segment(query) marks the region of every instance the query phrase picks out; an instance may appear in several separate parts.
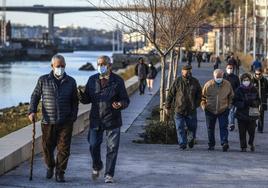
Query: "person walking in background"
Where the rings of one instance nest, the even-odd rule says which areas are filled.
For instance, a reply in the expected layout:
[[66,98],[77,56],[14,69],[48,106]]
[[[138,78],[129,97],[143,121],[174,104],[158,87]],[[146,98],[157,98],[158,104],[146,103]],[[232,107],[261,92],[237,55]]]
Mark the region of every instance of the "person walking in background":
[[[182,67],[182,76],[177,78],[173,83],[169,91],[167,99],[166,108],[166,114],[170,116],[172,105],[176,106],[175,107],[175,121],[178,139],[179,144],[181,149],[186,149],[188,144],[189,148],[193,148],[194,144],[194,140],[196,135],[197,121],[197,111],[196,109],[200,106],[202,89],[200,85],[198,80],[192,76],[192,71],[191,73],[192,68],[189,64]],[[185,125],[187,128],[187,134],[186,136]]]
[[230,58],[228,58],[227,64],[229,64],[233,66],[234,72],[235,74],[237,71],[237,69],[238,65],[233,53],[232,52]]
[[240,73],[240,71],[241,61],[239,57],[237,56],[236,60],[237,64],[237,65],[236,73],[235,73],[238,77]]
[[232,101],[234,95],[233,90],[231,84],[227,80],[223,79],[224,72],[220,69],[216,69],[213,73],[214,79],[210,80],[204,85],[202,93],[202,97],[201,106],[205,113],[208,132],[208,140],[209,138],[208,146],[209,144],[208,150],[214,150],[215,144],[215,130],[216,120],[218,119],[219,123],[221,143],[223,151],[225,152],[229,149],[228,138],[228,122],[229,108],[231,107]]
[[212,61],[214,64],[214,70],[219,69],[221,62],[220,58],[218,55],[215,59],[214,57]]
[[135,68],[135,73],[137,77],[138,75],[139,83],[139,87],[140,95],[143,95],[145,91],[146,84],[146,80],[148,72],[148,66],[144,63],[144,59],[141,57],[138,59],[138,63]]
[[255,61],[252,63],[251,67],[251,71],[254,72],[256,71],[254,70],[261,69],[262,69],[262,64],[259,59],[259,57],[257,57]]
[[198,68],[202,67],[201,66],[202,59],[202,55],[201,52],[198,52],[196,57],[198,64]]
[[257,90],[259,95],[260,100],[261,98],[260,113],[260,117],[258,121],[257,120],[258,131],[259,133],[263,133],[264,125],[264,113],[267,109],[267,105],[268,91],[268,83],[267,79],[263,76],[263,73],[261,68],[256,68],[255,71],[253,78],[253,83]]
[[193,53],[190,51],[188,51],[187,54],[187,61],[188,65],[191,65],[193,58]]
[[[77,117],[78,107],[78,103],[76,81],[65,73],[65,67],[66,65],[64,57],[60,55],[56,55],[52,57],[51,63],[52,71],[48,74],[44,75],[40,77],[32,94],[29,111],[29,118],[32,122],[36,120],[37,107],[41,98],[42,98],[42,114],[43,116],[41,121],[42,135],[42,144],[44,157],[47,168],[46,178],[51,179],[54,174],[54,169],[56,166],[56,182],[65,182],[64,176],[70,153],[70,148],[73,128],[73,124]],[[54,159],[54,151],[57,146],[57,160]]]
[[241,86],[236,90],[233,102],[234,105],[237,109],[235,114],[238,121],[239,134],[241,151],[246,153],[247,149],[247,141],[246,136],[247,138],[247,132],[249,136],[248,142],[251,151],[255,151],[254,140],[256,125],[256,121],[258,118],[258,113],[254,114],[252,113],[253,109],[257,110],[258,111],[259,110],[260,100],[257,89],[253,86],[253,81],[252,83],[251,75],[247,73],[244,73],[241,77]]
[[104,179],[105,183],[113,183],[113,179],[114,175],[118,152],[120,139],[120,128],[122,125],[121,109],[122,110],[128,107],[130,101],[125,87],[124,80],[119,76],[115,74],[111,71],[111,59],[107,56],[100,56],[97,61],[98,73],[90,77],[86,85],[85,90],[79,89],[78,95],[81,103],[86,104],[92,103],[92,106],[90,112],[90,128],[88,134],[88,141],[90,145],[90,151],[93,163],[92,178],[94,181],[100,176],[100,172],[103,168],[103,163],[101,159],[101,145],[103,141],[103,135],[105,130],[106,132],[107,145],[106,164],[105,175]]
[[147,85],[149,92],[150,95],[152,95],[153,87],[154,80],[157,75],[157,71],[152,62],[151,61],[148,65],[148,69],[147,80]]
[[[234,69],[232,64],[227,64],[226,69],[226,73],[224,75],[224,79],[225,79],[230,82],[231,85],[234,92],[236,91],[236,90],[240,85],[240,81],[238,76],[234,74]],[[235,108],[233,105],[230,109],[229,116],[229,125],[230,131],[233,131],[235,128]]]

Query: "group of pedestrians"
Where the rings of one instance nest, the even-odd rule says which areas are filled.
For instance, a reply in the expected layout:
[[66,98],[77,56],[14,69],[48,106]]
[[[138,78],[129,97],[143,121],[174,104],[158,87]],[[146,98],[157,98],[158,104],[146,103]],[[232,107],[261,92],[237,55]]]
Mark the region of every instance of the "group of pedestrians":
[[[91,104],[90,117],[90,125],[88,135],[89,149],[92,160],[92,179],[94,180],[98,178],[104,166],[101,156],[101,146],[105,132],[106,138],[107,148],[104,178],[105,183],[112,183],[115,171],[120,139],[120,128],[122,124],[121,110],[127,108],[130,102],[124,83],[124,80],[119,76],[113,73],[111,67],[111,59],[107,56],[100,56],[97,60],[97,69],[98,73],[90,76],[85,86],[77,88],[75,79],[65,73],[66,63],[64,57],[60,55],[54,55],[51,61],[51,72],[40,77],[32,94],[29,111],[29,118],[33,123],[35,120],[39,102],[42,101],[42,118],[41,122],[42,132],[42,144],[44,157],[47,168],[46,178],[51,179],[55,175],[57,182],[65,182],[65,172],[69,158],[73,126],[77,118],[79,100],[82,104]],[[228,124],[231,131],[235,129],[235,117],[238,121],[239,136],[241,151],[245,152],[248,144],[251,151],[255,151],[254,141],[256,122],[257,120],[258,132],[263,133],[264,112],[267,108],[268,86],[267,80],[263,76],[262,68],[255,68],[253,77],[250,73],[245,73],[239,78],[234,72],[234,64],[228,63],[226,67],[226,72],[220,69],[213,70],[213,79],[209,80],[202,88],[198,80],[192,74],[192,66],[188,64],[182,67],[181,74],[173,83],[168,94],[165,108],[166,114],[170,115],[173,108],[175,113],[174,117],[177,131],[178,139],[181,149],[193,148],[195,143],[197,126],[197,108],[201,106],[205,113],[206,119],[208,138],[208,150],[214,150],[216,142],[215,139],[215,129],[216,121],[219,121],[221,143],[223,151],[229,150],[228,135],[229,133]],[[146,79],[150,93],[153,88],[153,81],[156,76],[157,72],[152,63],[146,64],[143,58],[139,58],[139,62],[135,68],[136,74],[139,79],[139,86],[140,94],[143,95],[145,91]],[[57,148],[57,155],[55,160],[54,153]],[[249,136],[248,143],[246,137],[247,132]]]
[[145,93],[146,83],[147,81],[148,93],[148,94],[152,95],[153,89],[154,80],[157,75],[157,71],[152,62],[149,62],[149,64],[146,64],[143,57],[140,57],[136,66],[135,67],[135,73],[137,77],[138,75],[139,83],[139,87],[140,95],[144,95]]
[[[213,79],[206,82],[202,89],[197,79],[192,76],[192,67],[189,65],[182,66],[181,76],[174,81],[169,91],[165,108],[166,110],[166,114],[169,115],[173,107],[175,113],[174,118],[177,131],[178,141],[181,149],[193,148],[195,142],[195,138],[197,125],[197,115],[196,111],[199,106],[202,108],[205,113],[208,138],[208,150],[214,150],[216,142],[215,139],[215,128],[216,122],[218,119],[220,132],[220,143],[224,152],[228,151],[229,147],[228,137],[229,131],[233,131],[235,128],[235,119],[237,119],[241,152],[247,151],[248,145],[251,151],[255,151],[254,139],[256,126],[258,127],[258,132],[263,133],[264,112],[267,108],[268,86],[266,78],[264,78],[261,68],[255,69],[253,75],[249,73],[245,73],[240,76],[240,80],[237,75],[238,71],[237,64],[234,64],[232,58],[228,61],[225,72],[221,69],[215,69],[213,73]],[[248,133],[249,136],[248,143],[246,138]]]

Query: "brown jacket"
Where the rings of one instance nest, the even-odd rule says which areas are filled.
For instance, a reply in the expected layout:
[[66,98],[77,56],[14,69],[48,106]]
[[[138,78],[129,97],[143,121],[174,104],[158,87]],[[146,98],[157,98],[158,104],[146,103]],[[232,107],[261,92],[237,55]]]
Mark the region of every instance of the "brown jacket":
[[219,114],[224,112],[227,108],[231,107],[232,100],[234,96],[234,93],[231,85],[228,81],[224,79],[222,83],[218,86],[214,80],[212,79],[205,84],[202,93],[202,99],[201,104],[202,108],[214,114]]

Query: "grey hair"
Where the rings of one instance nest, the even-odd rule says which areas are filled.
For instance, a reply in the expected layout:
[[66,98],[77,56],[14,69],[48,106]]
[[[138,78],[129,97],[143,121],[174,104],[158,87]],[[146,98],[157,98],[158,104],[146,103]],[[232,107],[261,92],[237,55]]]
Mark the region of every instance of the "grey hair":
[[59,60],[65,64],[66,64],[65,59],[62,55],[57,54],[53,56],[51,60],[51,64],[53,64],[56,59]]
[[101,58],[102,59],[106,62],[104,63],[111,64],[112,64],[111,61],[110,57],[103,55],[104,56],[99,56],[97,60],[98,62]]
[[215,76],[219,74],[223,75],[224,73],[225,72],[221,69],[216,69],[215,71],[214,69],[213,75]]

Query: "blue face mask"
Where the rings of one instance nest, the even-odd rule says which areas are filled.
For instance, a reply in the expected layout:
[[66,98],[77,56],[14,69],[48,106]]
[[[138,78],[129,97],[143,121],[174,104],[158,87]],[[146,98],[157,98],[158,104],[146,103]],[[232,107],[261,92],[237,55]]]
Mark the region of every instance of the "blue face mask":
[[107,73],[108,69],[107,66],[98,66],[97,69],[98,73],[102,75]]
[[223,78],[215,78],[215,82],[218,84],[221,84],[223,80]]

